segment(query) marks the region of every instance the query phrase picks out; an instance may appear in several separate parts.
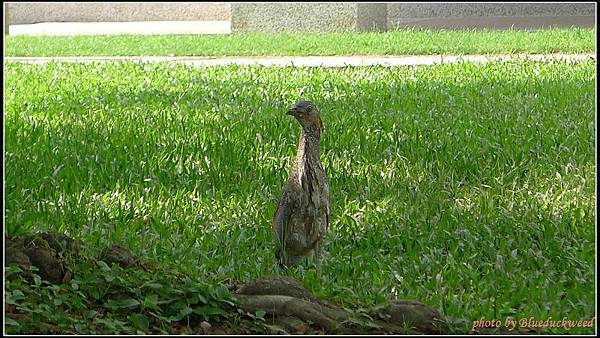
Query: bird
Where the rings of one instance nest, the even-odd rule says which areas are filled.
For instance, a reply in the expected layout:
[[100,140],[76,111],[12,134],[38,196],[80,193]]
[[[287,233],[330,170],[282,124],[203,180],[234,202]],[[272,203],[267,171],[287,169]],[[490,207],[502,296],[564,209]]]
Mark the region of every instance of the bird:
[[313,251],[316,258],[316,273],[320,276],[321,253],[324,237],[327,232],[331,213],[330,208],[329,186],[325,170],[320,159],[320,138],[323,127],[319,111],[313,102],[300,99],[285,113],[294,117],[300,124],[301,130],[297,153],[292,165],[288,179],[279,199],[273,220],[273,231],[276,242],[275,256],[281,269],[298,265],[303,258]]

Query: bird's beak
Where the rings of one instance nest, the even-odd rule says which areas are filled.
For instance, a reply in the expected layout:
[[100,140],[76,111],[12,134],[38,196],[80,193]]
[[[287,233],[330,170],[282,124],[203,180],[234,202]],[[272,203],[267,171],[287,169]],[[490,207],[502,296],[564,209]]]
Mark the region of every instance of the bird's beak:
[[288,115],[296,116],[298,112],[299,111],[295,108],[293,108],[289,109],[286,113]]

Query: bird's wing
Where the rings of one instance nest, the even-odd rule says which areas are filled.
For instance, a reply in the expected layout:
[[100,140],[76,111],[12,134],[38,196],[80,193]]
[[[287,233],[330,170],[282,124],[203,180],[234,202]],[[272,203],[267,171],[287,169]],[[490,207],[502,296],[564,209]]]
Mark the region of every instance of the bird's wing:
[[292,195],[286,186],[286,188],[283,191],[278,203],[278,205],[274,216],[273,223],[273,228],[276,238],[283,244],[284,231],[287,227],[290,220],[291,212],[293,204]]

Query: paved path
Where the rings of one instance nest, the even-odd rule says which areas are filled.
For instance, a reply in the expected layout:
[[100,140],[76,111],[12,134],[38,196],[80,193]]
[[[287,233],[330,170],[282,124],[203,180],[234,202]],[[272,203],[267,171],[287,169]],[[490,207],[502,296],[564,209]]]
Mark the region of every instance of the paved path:
[[544,55],[537,54],[533,55],[466,55],[458,56],[452,55],[442,56],[436,55],[418,56],[332,56],[272,57],[166,57],[155,56],[141,57],[117,56],[75,57],[5,57],[5,61],[12,61],[41,64],[53,61],[68,62],[81,62],[85,63],[94,62],[126,61],[145,62],[176,62],[196,66],[213,66],[233,64],[244,65],[257,64],[267,66],[331,67],[380,65],[385,66],[426,65],[457,62],[483,62],[514,59],[529,59],[538,61],[549,60],[566,60],[570,61],[591,60],[596,60],[596,54],[577,54],[573,55],[561,54],[550,54]]
[[148,21],[146,22],[47,22],[32,24],[9,25],[9,35],[53,36],[96,35],[108,35],[131,34],[152,35],[175,34],[231,34],[230,21]]

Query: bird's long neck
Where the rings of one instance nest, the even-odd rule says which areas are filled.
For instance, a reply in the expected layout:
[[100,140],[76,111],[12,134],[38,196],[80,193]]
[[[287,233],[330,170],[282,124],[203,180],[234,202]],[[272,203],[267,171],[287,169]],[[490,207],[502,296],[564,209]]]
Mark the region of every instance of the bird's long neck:
[[296,159],[302,162],[316,163],[320,163],[320,130],[315,127],[310,126],[308,127],[303,127],[301,131],[299,144],[298,146],[297,155]]
[[294,164],[293,182],[294,180],[300,185],[302,185],[302,181],[306,179],[308,175],[312,178],[314,170],[321,166],[320,157],[320,131],[318,128],[310,127],[303,127],[300,135],[300,139]]

